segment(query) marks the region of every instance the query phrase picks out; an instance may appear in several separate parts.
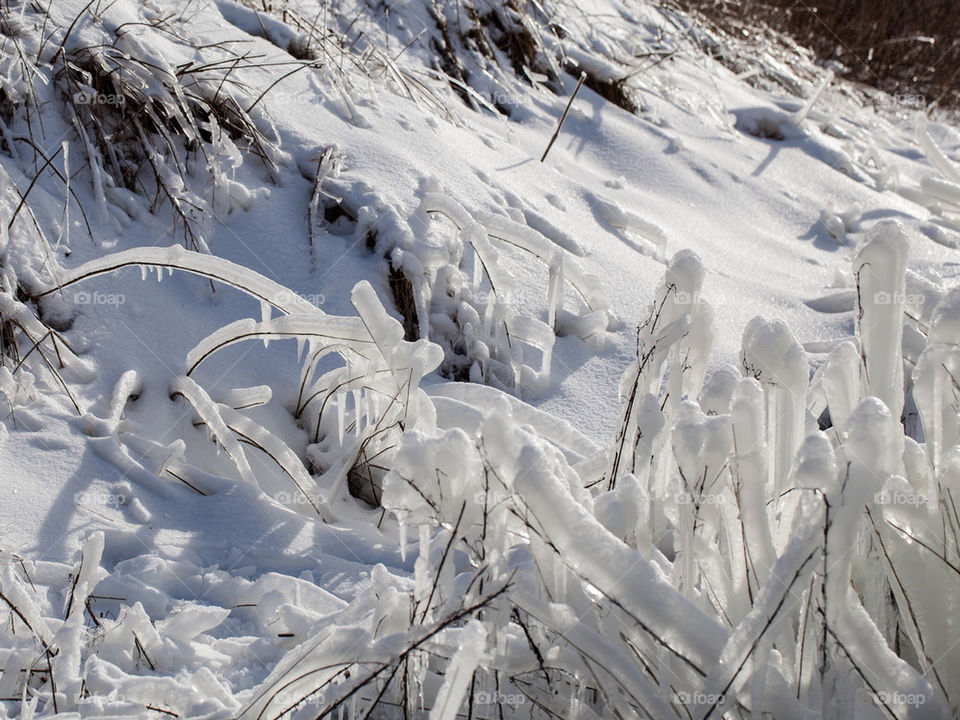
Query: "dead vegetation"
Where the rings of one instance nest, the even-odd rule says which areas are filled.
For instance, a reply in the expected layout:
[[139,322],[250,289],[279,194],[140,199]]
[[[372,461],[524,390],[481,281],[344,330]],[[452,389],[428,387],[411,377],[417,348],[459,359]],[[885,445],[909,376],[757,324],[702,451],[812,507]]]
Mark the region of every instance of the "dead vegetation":
[[[431,38],[437,65],[450,80],[450,86],[466,105],[475,110],[479,109],[476,92],[470,92],[472,77],[461,58],[473,56],[475,67],[482,68],[488,62],[502,70],[510,69],[501,80],[517,80],[531,84],[531,74],[544,77],[546,86],[558,92],[558,63],[540,35],[540,26],[527,13],[534,11],[529,3],[520,4],[515,0],[507,0],[501,3],[487,3],[486,12],[481,12],[471,3],[457,3],[454,12],[450,10],[449,3],[435,2],[429,8],[438,33]],[[499,112],[509,115],[510,107],[494,96],[489,101]],[[451,32],[451,24],[460,29],[459,33]]]
[[921,0],[914,2],[847,0],[816,5],[778,0],[746,0],[734,3],[711,0],[678,0],[680,5],[733,36],[777,34],[788,47],[795,42],[811,48],[822,60],[831,60],[840,64],[846,77],[898,96],[910,96],[913,106],[955,108],[960,104],[957,81],[960,76],[960,17],[953,2],[946,0]]
[[276,141],[266,134],[243,101],[251,92],[233,76],[239,66],[256,63],[255,58],[228,54],[222,60],[173,68],[163,67],[113,47],[85,47],[62,55],[53,78],[62,92],[69,118],[81,142],[98,196],[111,187],[120,187],[149,199],[151,212],[168,203],[182,229],[187,247],[201,251],[206,245],[201,222],[207,202],[200,187],[219,184],[214,157],[231,145],[260,159],[275,179],[279,170]]
[[548,81],[556,80],[555,63],[551,62],[549,53],[540,37],[537,26],[526,13],[531,6],[525,2],[523,9],[516,0],[507,0],[501,4],[492,6],[487,14],[480,15],[475,11],[475,24],[474,33],[482,36],[484,32],[489,33],[495,47],[506,55],[515,74],[519,77],[525,77],[531,70],[547,77]]
[[402,269],[397,268],[390,264],[388,274],[390,289],[396,306],[401,315],[405,339],[411,342],[419,338],[419,321],[416,306],[414,289],[410,280],[404,273]]
[[637,113],[640,108],[627,84],[627,78],[612,79],[599,77],[588,72],[584,84],[606,100],[631,113]]

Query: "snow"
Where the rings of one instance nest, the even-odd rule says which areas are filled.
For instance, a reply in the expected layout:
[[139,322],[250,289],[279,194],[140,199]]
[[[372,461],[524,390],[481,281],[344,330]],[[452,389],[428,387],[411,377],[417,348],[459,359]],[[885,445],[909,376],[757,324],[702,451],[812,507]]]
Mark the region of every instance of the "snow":
[[[960,604],[955,496],[960,490],[960,164],[960,133],[950,115],[924,117],[839,79],[800,50],[748,47],[655,3],[368,3],[119,1],[100,7],[63,2],[6,4],[0,76],[0,483],[0,717],[97,717],[479,717],[950,717],[960,709],[960,636],[950,610]],[[588,74],[545,161],[539,160],[582,71]],[[593,90],[617,86],[636,107],[631,113]]]

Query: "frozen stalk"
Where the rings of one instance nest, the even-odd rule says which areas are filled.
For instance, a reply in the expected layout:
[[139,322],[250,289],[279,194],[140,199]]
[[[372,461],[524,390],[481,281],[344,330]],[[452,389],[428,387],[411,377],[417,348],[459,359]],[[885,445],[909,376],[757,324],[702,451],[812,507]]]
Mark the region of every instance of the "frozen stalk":
[[856,346],[851,341],[845,341],[836,346],[829,355],[822,368],[822,386],[826,399],[833,428],[840,428],[845,425],[861,395],[860,362]]
[[[699,298],[705,271],[698,256],[690,250],[680,250],[671,260],[646,320],[638,329],[635,359],[622,375],[619,390],[626,401],[621,420],[621,426],[613,451],[613,461],[608,477],[608,487],[612,489],[622,472],[632,472],[638,469],[638,465],[662,454],[648,445],[640,449],[645,458],[635,454],[641,439],[640,426],[653,427],[665,423],[683,398],[698,396],[706,368],[706,361],[713,343],[712,310]],[[662,446],[669,443],[668,433],[661,433],[657,443]],[[663,405],[664,417],[658,418],[658,405]]]
[[946,471],[951,454],[956,457],[956,448],[960,442],[960,348],[960,288],[954,288],[938,304],[933,314],[928,337],[928,345],[921,355],[913,372],[913,395],[921,416],[926,450],[933,469],[938,472]]
[[784,490],[794,454],[804,435],[808,366],[805,353],[785,324],[779,320],[768,321],[758,316],[749,322],[743,333],[741,360],[745,374],[755,377],[764,389],[766,400],[766,426],[771,455],[771,481],[769,489],[776,497]]
[[835,74],[829,70],[803,107],[791,116],[791,121],[798,127],[809,114],[820,97],[833,80]]
[[731,470],[736,500],[738,505],[743,533],[744,553],[747,565],[746,580],[748,594],[752,594],[751,588],[757,589],[766,582],[769,570],[773,565],[775,553],[771,537],[766,502],[765,484],[768,472],[767,448],[764,419],[765,399],[762,387],[755,378],[745,378],[738,384],[732,401],[731,416],[733,452],[731,459]]
[[[873,499],[899,464],[894,438],[902,435],[900,425],[881,401],[874,397],[866,397],[853,411],[845,429],[840,477],[826,493],[829,519],[825,533],[824,566],[823,615],[828,627],[827,646],[836,663],[853,662],[858,672],[880,691],[878,697],[886,707],[896,707],[903,717],[946,718],[950,714],[928,681],[891,649],[865,609],[851,582],[854,572],[860,570],[854,564],[864,506]],[[885,699],[891,689],[920,699],[908,706],[896,700]],[[825,717],[833,716],[827,705],[830,701],[829,694],[824,693]]]
[[895,418],[900,419],[904,398],[902,349],[906,262],[909,242],[903,227],[897,222],[884,222],[873,228],[854,257],[854,273],[857,283],[857,320],[856,329],[861,348],[861,356],[865,372],[867,392],[883,401]]

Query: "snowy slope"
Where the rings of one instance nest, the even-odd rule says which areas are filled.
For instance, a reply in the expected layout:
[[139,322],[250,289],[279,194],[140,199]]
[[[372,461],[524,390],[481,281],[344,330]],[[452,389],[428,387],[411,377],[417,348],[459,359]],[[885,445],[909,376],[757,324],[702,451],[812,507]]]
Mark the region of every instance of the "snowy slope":
[[[11,617],[0,634],[0,716],[211,717],[402,716],[400,708],[434,716],[732,717],[950,716],[960,704],[960,634],[943,609],[958,600],[956,515],[943,500],[957,483],[959,132],[889,98],[834,81],[805,54],[705,36],[683,14],[636,1],[479,6],[463,3],[153,2],[9,4],[3,10],[0,272],[5,419],[0,428],[0,591]],[[588,74],[545,161],[539,160],[583,68]],[[632,113],[595,91],[623,75]],[[915,596],[927,567],[946,602]]]

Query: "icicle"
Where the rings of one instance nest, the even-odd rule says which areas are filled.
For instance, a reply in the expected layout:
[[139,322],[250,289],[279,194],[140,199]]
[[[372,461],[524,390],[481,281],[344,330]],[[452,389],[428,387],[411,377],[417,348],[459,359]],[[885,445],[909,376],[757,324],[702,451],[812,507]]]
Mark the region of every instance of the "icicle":
[[378,401],[379,397],[376,393],[370,392],[365,393],[367,423],[370,425],[375,425],[379,419],[379,405]]
[[352,405],[354,412],[354,436],[358,438],[360,437],[362,430],[361,423],[363,419],[362,414],[362,395],[360,390],[355,389],[351,391],[353,401]]
[[547,323],[551,329],[556,329],[556,320],[558,311],[562,309],[563,304],[564,262],[564,258],[563,254],[558,252],[554,256],[550,266],[547,292],[548,318]]
[[472,289],[475,296],[481,295],[482,291],[482,282],[483,278],[482,265],[479,255],[475,250],[473,254],[472,281]]
[[459,646],[444,672],[444,680],[430,714],[430,720],[455,720],[460,705],[467,691],[475,670],[484,654],[487,637],[487,628],[478,620],[472,619],[461,629]]
[[768,468],[764,421],[765,394],[760,384],[753,376],[740,381],[733,397],[730,416],[733,434],[734,450],[731,469],[736,486],[736,497],[741,517],[746,552],[750,555],[758,589],[765,584],[775,559],[775,553],[769,527],[768,513],[764,501],[767,495],[764,485]]
[[518,343],[514,345],[514,352],[511,361],[511,367],[513,374],[513,378],[514,386],[517,391],[517,396],[522,398],[523,374],[523,347]]
[[[62,240],[69,249],[70,244],[69,240],[70,228],[70,215],[69,211],[70,203],[70,179],[69,156],[69,143],[63,140],[62,145],[64,171],[65,193],[64,207],[63,212],[60,231],[58,238],[53,250],[55,252],[59,249]],[[0,246],[0,253],[4,249]],[[8,146],[12,146],[8,140]]]
[[[430,527],[425,524],[418,525],[419,533],[419,553],[414,566],[414,600],[419,603],[425,602],[430,593],[431,581],[431,572],[429,559],[430,539]],[[423,611],[425,620],[429,619],[431,615],[429,607],[424,607]]]
[[844,427],[848,418],[853,411],[861,394],[860,379],[860,361],[856,346],[851,341],[844,341],[835,347],[830,353],[823,366],[822,375],[822,385],[827,401],[831,422],[836,429]]
[[398,534],[398,541],[402,562],[406,562],[407,548],[408,526],[406,522],[406,512],[397,512]]
[[494,319],[493,317],[494,311],[492,297],[488,294],[483,304],[483,316],[482,321],[483,335],[486,337],[491,337]]

